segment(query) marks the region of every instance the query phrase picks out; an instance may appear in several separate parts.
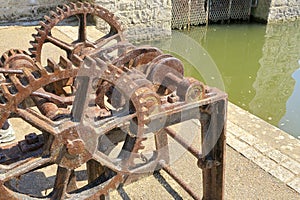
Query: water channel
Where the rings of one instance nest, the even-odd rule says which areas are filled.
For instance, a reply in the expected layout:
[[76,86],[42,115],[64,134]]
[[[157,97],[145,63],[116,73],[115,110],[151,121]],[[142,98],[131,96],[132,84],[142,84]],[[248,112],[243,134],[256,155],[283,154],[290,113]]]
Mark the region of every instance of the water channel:
[[192,27],[189,31],[185,30],[181,31],[177,30],[173,31],[171,39],[151,43],[151,45],[157,46],[173,54],[183,60],[186,68],[186,75],[195,77],[202,80],[207,84],[224,90],[228,93],[230,101],[257,116],[287,132],[295,137],[300,138],[300,20],[294,22],[278,24],[236,24],[210,25],[207,27]]

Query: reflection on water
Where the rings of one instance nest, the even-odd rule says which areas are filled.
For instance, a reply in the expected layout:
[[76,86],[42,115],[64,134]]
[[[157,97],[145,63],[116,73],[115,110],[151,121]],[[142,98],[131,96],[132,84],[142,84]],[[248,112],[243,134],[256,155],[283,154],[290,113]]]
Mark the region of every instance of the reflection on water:
[[[297,115],[291,115],[291,108],[286,107],[286,103],[295,106],[294,111],[299,110],[300,105],[300,101],[294,103],[294,100],[288,101],[294,90],[294,94],[300,96],[299,88],[295,87],[295,81],[292,77],[292,74],[299,68],[298,61],[300,58],[300,21],[289,23],[268,25],[266,29],[265,40],[263,47],[263,53],[262,57],[259,61],[260,67],[257,72],[257,76],[253,86],[255,88],[256,94],[249,105],[250,111],[273,124],[278,126],[284,130],[295,136],[300,136],[300,123],[296,126],[295,121],[298,120]],[[285,115],[284,122],[280,119]],[[292,104],[288,102],[293,102]],[[289,121],[292,123],[287,123]]]
[[[291,96],[288,100],[286,104],[286,112],[282,119],[281,119],[279,123],[279,127],[283,130],[292,134],[300,139],[300,127],[299,123],[300,115],[300,105],[299,107],[300,101],[300,69],[298,69],[293,73],[292,77],[295,79],[296,83],[293,92]],[[299,61],[299,66],[300,64],[300,59]]]
[[[204,81],[209,85],[218,87],[222,84],[229,95],[230,101],[271,123],[279,127],[296,136],[300,136],[300,123],[295,123],[299,119],[300,107],[300,85],[299,71],[295,71],[299,68],[298,61],[300,58],[300,20],[295,22],[273,25],[251,24],[213,25],[206,27],[194,27],[189,31],[174,31],[171,39],[158,42],[152,44],[173,53],[181,59],[184,59],[187,75],[197,77]],[[295,86],[295,79],[297,82]]]

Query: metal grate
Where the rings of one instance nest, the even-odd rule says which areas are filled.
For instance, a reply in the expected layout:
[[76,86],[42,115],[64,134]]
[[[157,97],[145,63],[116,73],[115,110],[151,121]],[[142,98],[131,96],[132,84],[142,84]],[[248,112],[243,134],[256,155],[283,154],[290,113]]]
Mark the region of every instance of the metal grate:
[[209,20],[215,22],[221,20],[225,20],[229,19],[230,15],[229,16],[230,6],[230,0],[209,0]]
[[214,22],[222,20],[237,19],[241,19],[245,20],[249,19],[250,15],[251,7],[251,0],[208,0],[209,2],[209,20]]
[[[185,27],[190,24],[191,25],[196,25],[203,24],[207,23],[207,20],[215,22],[222,20],[239,19],[248,20],[250,16],[251,6],[252,0],[172,0],[172,29],[176,28],[180,29]],[[209,4],[208,7],[208,19],[206,18],[207,14],[207,4]]]
[[251,10],[251,0],[232,0],[232,3],[230,13],[230,18],[233,19],[242,19],[246,20],[249,19]]
[[182,28],[188,25],[188,24],[195,25],[204,24],[207,22],[206,21],[205,0],[172,0],[172,28]]
[[189,0],[172,0],[172,20],[171,24],[172,28],[176,28],[180,29],[186,26],[189,22]]
[[191,0],[190,15],[190,24],[193,25],[205,24],[206,22],[206,17],[205,0]]

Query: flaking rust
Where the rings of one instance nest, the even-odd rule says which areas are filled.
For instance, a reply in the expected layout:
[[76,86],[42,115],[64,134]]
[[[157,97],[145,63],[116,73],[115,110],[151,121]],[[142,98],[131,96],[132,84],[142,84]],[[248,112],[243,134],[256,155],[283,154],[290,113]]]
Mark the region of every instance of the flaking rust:
[[[0,105],[0,127],[5,139],[5,131],[12,127],[8,122],[12,117],[21,119],[40,131],[23,135],[25,139],[6,145],[2,145],[0,149],[0,199],[40,199],[96,199],[108,197],[110,191],[122,185],[159,170],[165,170],[193,199],[201,199],[201,193],[204,199],[224,199],[224,182],[225,138],[227,95],[217,89],[209,87],[195,79],[185,76],[182,62],[154,47],[137,47],[126,41],[120,24],[114,15],[102,7],[87,3],[72,3],[57,8],[56,12],[51,12],[40,25],[31,44],[30,53],[19,49],[12,49],[2,55],[0,63],[1,82]],[[168,137],[172,137],[196,158],[203,177],[203,192],[193,189],[176,175],[176,170],[170,169],[168,143]],[[13,180],[36,171],[44,169],[51,165],[57,166],[52,192],[44,195],[41,191],[37,194],[30,194],[11,184]],[[199,135],[202,139],[201,150],[189,145],[189,138],[179,137],[169,126],[192,119],[199,120],[201,124]],[[78,19],[78,38],[69,44],[52,35],[52,29],[60,22],[71,17]],[[90,15],[100,18],[106,22],[110,28],[109,33],[93,42],[87,40],[87,24]],[[46,65],[41,64],[42,50],[47,42],[63,50],[66,54],[56,61],[49,56]],[[75,170],[86,164],[87,177],[86,186],[78,186]],[[148,148],[146,142],[150,137],[154,137],[154,145]]]

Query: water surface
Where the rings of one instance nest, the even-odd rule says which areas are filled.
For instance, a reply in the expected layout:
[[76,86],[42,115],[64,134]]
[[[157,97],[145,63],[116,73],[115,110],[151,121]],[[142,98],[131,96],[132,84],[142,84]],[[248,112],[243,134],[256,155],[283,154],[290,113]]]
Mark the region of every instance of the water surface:
[[209,85],[218,87],[226,91],[229,95],[229,100],[235,104],[247,110],[257,116],[297,137],[300,137],[300,37],[300,20],[294,22],[270,25],[255,24],[210,25],[207,27],[192,27],[190,31],[173,31],[172,39],[151,43],[183,59],[186,67],[186,75],[193,76],[202,80]]

